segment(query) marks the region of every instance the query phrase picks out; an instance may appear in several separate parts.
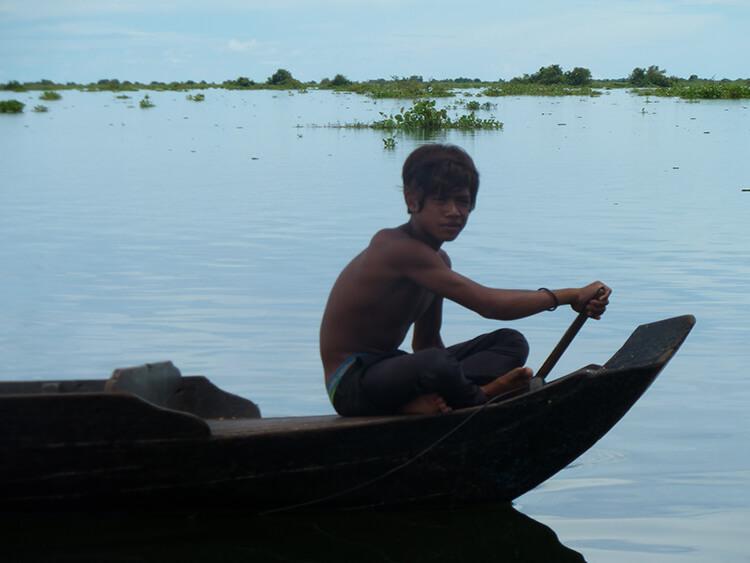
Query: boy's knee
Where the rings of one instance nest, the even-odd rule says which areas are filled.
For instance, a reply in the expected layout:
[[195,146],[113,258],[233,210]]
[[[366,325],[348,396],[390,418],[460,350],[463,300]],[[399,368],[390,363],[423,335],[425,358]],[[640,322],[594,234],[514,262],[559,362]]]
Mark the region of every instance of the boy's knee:
[[497,345],[502,346],[506,353],[510,353],[518,359],[520,364],[524,364],[528,358],[529,352],[529,345],[527,340],[523,334],[515,329],[505,328],[497,330],[493,333],[495,336]]
[[456,358],[451,353],[444,349],[438,349],[436,348],[420,352],[420,359],[422,361],[420,372],[422,382],[424,387],[429,388],[429,392],[438,391],[446,387],[450,387],[450,382],[460,376],[461,370],[460,365]]

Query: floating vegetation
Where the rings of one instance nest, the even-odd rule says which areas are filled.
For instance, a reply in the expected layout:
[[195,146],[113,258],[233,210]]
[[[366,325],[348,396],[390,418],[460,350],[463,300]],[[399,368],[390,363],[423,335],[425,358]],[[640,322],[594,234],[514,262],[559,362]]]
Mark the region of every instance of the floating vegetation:
[[139,104],[142,109],[146,109],[155,107],[155,105],[150,99],[149,95],[147,94],[146,94],[143,99],[140,100]]
[[48,107],[43,105],[36,105],[33,109],[32,111],[39,113],[49,112],[48,111]]
[[187,100],[198,102],[201,102],[205,100],[205,96],[203,93],[199,93],[194,95],[188,94],[186,97]]
[[130,96],[123,94],[119,95],[118,95],[114,98],[119,99],[130,99]]
[[373,123],[372,127],[376,129],[412,131],[417,130],[427,131],[445,129],[501,129],[503,124],[492,118],[485,119],[477,118],[473,112],[462,115],[457,119],[451,119],[446,109],[437,109],[435,100],[420,100],[414,102],[413,106],[408,109],[402,108],[398,114],[387,116],[381,112],[384,119]]
[[745,99],[750,98],[750,82],[746,81],[687,81],[663,88],[651,88],[634,90],[637,94],[645,96],[678,97],[687,100],[693,101],[703,99]]
[[462,115],[456,120],[451,123],[451,128],[464,130],[487,129],[502,129],[503,123],[493,118],[477,118],[475,114],[472,111],[471,113]]
[[377,99],[411,99],[449,97],[454,96],[453,85],[447,85],[437,82],[424,82],[420,76],[413,76],[409,78],[396,78],[390,81],[382,80],[369,81],[360,83],[354,83],[334,88],[338,91],[346,91],[365,95]]
[[559,84],[547,84],[515,82],[509,82],[487,87],[482,92],[483,95],[489,97],[516,96],[582,96],[593,97],[601,95],[601,91],[589,86],[574,86]]
[[62,99],[62,95],[57,92],[53,91],[44,91],[39,97],[39,99],[46,101],[56,101]]
[[384,149],[388,150],[392,150],[395,149],[396,145],[396,139],[392,136],[381,139],[382,140],[384,145]]
[[0,113],[19,113],[23,112],[23,109],[26,105],[17,100],[11,99],[13,100],[0,101]]
[[448,109],[464,109],[475,112],[476,111],[490,111],[497,108],[497,104],[490,102],[479,102],[475,100],[468,101],[459,99],[456,103],[450,106],[447,106]]
[[481,119],[472,112],[462,115],[455,119],[449,117],[447,109],[437,109],[435,100],[416,100],[411,108],[407,109],[402,107],[398,113],[390,115],[380,112],[383,119],[369,124],[365,124],[358,122],[346,125],[340,125],[336,127],[351,128],[366,128],[389,131],[422,132],[449,129],[471,130],[484,129],[502,129],[503,124],[493,118]]

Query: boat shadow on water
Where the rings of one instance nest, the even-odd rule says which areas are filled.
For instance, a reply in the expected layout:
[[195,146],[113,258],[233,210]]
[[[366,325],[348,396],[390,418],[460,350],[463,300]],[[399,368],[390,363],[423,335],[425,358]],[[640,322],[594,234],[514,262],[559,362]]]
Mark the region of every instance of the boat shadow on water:
[[234,511],[188,513],[32,514],[5,515],[1,518],[4,553],[11,555],[5,561],[85,562],[126,561],[167,561],[352,562],[452,562],[456,561],[549,562],[584,562],[581,554],[562,545],[552,529],[514,509],[509,503],[458,510],[406,511],[381,510],[365,512],[335,511],[278,514],[262,517]]

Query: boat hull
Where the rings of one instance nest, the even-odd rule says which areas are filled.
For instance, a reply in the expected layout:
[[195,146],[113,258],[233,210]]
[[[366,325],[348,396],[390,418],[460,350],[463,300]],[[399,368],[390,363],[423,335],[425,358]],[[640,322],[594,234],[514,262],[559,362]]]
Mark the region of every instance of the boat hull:
[[157,437],[42,443],[35,440],[22,445],[0,441],[0,456],[13,462],[0,468],[0,498],[6,507],[69,505],[118,507],[135,506],[240,506],[258,511],[321,506],[356,507],[420,503],[461,504],[473,502],[510,501],[539,485],[577,458],[611,429],[643,394],[686,337],[695,320],[688,316],[641,326],[605,366],[585,368],[554,381],[537,390],[479,407],[436,416],[408,416],[344,418],[334,416],[269,419],[204,420],[208,430],[177,438]]

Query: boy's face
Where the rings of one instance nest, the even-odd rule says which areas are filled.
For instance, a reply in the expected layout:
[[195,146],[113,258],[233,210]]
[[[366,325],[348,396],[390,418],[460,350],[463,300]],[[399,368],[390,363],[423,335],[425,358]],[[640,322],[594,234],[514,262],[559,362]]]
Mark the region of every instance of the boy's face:
[[472,207],[470,188],[456,188],[451,190],[429,196],[424,199],[424,203],[420,210],[418,198],[413,194],[407,194],[407,204],[412,213],[412,220],[417,223],[421,230],[436,240],[445,242],[454,240],[460,233],[465,226]]

